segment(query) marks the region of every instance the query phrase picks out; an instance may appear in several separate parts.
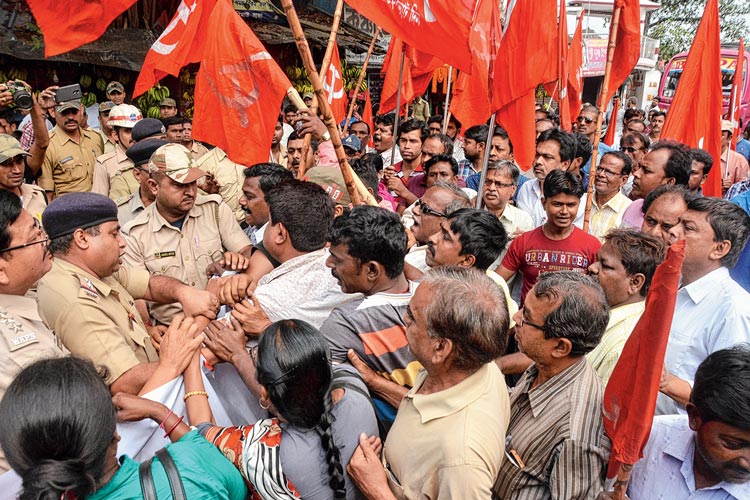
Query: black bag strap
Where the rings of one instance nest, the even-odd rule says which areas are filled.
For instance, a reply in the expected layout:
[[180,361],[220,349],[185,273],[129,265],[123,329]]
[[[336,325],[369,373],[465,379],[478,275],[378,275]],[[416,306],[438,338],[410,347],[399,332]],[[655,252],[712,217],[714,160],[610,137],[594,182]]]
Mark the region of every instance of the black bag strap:
[[[165,447],[156,452],[156,456],[159,460],[163,467],[167,476],[172,494],[173,500],[187,500],[183,485],[176,466],[171,456]],[[139,470],[140,482],[144,500],[158,500],[154,481],[152,471],[153,458],[140,464]]]

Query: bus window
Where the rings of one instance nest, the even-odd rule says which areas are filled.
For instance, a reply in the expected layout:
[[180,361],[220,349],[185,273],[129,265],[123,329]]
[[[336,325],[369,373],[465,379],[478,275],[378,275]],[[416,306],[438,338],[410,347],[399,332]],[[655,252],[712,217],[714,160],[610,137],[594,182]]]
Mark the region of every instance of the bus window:
[[664,86],[663,91],[663,96],[670,98],[674,96],[678,83],[682,73],[682,69],[677,69],[668,71],[667,79]]

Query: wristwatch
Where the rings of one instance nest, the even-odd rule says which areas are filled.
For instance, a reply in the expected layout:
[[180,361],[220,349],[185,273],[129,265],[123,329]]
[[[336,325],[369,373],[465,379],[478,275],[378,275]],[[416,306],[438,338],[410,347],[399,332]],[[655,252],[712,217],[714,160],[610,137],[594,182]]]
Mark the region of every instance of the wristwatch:
[[326,131],[322,136],[323,141],[327,141],[331,140],[331,136],[329,131],[327,129]]

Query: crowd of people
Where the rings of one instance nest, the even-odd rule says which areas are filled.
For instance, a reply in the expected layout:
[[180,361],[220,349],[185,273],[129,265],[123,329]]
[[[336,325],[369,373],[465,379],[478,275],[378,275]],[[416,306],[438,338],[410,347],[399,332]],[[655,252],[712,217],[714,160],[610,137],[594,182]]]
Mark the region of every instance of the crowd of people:
[[[749,499],[750,491],[750,189],[747,138],[731,149],[732,123],[723,122],[721,164],[696,146],[660,139],[666,113],[656,101],[641,111],[630,98],[622,112],[606,119],[616,129],[614,145],[595,140],[601,110],[585,103],[568,133],[551,109],[536,109],[536,151],[532,165],[517,165],[510,137],[504,127],[472,124],[466,128],[453,116],[405,117],[395,130],[394,115],[377,115],[373,128],[356,114],[341,142],[352,169],[376,204],[353,206],[327,128],[319,117],[287,104],[280,111],[265,164],[239,165],[220,149],[192,139],[192,123],[170,98],[161,102],[161,120],[143,117],[120,82],[111,82],[98,109],[98,128],[90,128],[79,100],[57,102],[55,86],[34,93],[33,107],[20,117],[5,84],[0,84],[0,345],[5,361],[0,368],[0,496],[25,499],[171,498],[284,499],[596,499],[610,496],[605,475],[612,446],[602,415],[604,392],[628,338],[643,315],[652,277],[673,243],[686,240],[685,255],[649,442],[632,472],[628,494],[631,499]],[[723,198],[703,196],[701,188],[712,168],[721,169]],[[134,441],[134,428],[158,439],[156,456]],[[180,404],[170,403],[160,394],[177,380]]]

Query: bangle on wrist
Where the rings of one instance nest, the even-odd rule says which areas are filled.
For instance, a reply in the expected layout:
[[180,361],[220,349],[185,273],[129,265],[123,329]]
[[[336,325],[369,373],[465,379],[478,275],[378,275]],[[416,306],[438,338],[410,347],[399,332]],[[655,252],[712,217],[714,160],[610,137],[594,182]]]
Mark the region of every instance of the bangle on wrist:
[[164,425],[170,416],[174,414],[173,413],[171,409],[167,408],[167,410],[168,410],[166,415],[162,421],[159,425],[162,429],[166,431],[166,429],[164,426]]
[[208,399],[209,398],[209,394],[205,391],[190,391],[185,394],[183,398],[184,401],[187,401],[190,397],[199,395],[204,396]]
[[180,416],[176,423],[171,427],[169,431],[166,431],[165,435],[164,436],[165,438],[169,437],[176,427],[180,425],[179,424],[183,422],[184,416]]

